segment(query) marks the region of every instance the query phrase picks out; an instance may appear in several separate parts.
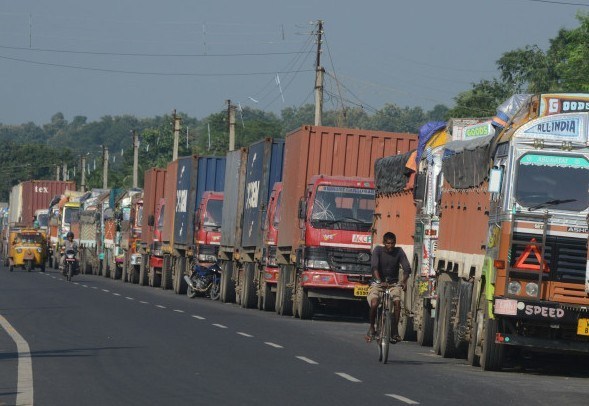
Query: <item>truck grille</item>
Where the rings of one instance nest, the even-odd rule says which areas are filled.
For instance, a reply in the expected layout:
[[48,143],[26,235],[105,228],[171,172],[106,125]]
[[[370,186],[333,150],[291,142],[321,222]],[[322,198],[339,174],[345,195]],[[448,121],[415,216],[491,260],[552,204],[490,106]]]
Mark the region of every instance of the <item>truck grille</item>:
[[328,261],[332,270],[339,273],[356,274],[371,274],[371,255],[370,251],[362,251],[333,248],[327,248]]
[[[545,258],[550,270],[550,279],[565,282],[584,282],[587,257],[587,238],[574,238],[548,235],[545,248]],[[517,245],[511,249],[511,265],[513,266],[526,247],[522,245]],[[513,240],[528,241],[535,237],[538,242],[542,237],[537,235],[524,233],[513,233]],[[533,259],[531,254],[528,259]]]

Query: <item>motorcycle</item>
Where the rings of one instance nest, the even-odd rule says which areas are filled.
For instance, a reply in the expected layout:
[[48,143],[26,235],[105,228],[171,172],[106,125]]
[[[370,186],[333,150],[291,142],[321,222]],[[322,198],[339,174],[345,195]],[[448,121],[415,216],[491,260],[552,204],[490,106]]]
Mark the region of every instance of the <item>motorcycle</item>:
[[63,274],[66,277],[67,281],[71,281],[73,275],[77,274],[77,261],[76,256],[74,250],[67,250],[64,255],[65,255]]
[[218,300],[220,296],[220,283],[221,267],[215,262],[212,266],[206,267],[196,264],[194,266],[190,276],[185,275],[184,278],[188,285],[187,290],[187,296],[192,299],[198,295],[205,296],[209,296],[211,300]]

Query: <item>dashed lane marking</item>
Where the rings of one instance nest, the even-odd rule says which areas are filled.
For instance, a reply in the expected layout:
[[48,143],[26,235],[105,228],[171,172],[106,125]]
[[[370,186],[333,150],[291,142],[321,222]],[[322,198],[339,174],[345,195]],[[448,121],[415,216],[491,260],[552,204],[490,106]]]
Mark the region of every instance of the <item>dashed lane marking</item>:
[[315,361],[306,357],[302,356],[297,356],[295,357],[309,364],[316,365],[319,363]]
[[101,290],[107,293],[110,293],[110,291],[106,289],[103,289]]
[[351,382],[358,383],[362,382],[362,381],[346,373],[340,372],[336,372],[335,374]]
[[95,286],[92,286],[92,289],[99,289]]
[[118,293],[113,293],[113,295],[118,296],[122,296]]
[[220,328],[225,329],[229,327],[226,326],[221,324],[213,323],[212,325],[217,327]]
[[166,309],[166,306],[161,305],[157,305],[155,306],[162,309]]
[[149,304],[149,302],[145,301],[140,301],[140,303],[145,304]]
[[197,319],[200,320],[204,320],[207,318],[200,316],[196,315],[192,315],[192,317]]
[[79,285],[79,283],[77,282],[72,283],[75,285]]
[[407,404],[413,405],[420,404],[419,402],[415,401],[400,395],[392,394],[385,394],[385,396],[393,398],[398,400]]
[[172,311],[179,313],[184,313],[184,311],[183,310],[175,309]]
[[18,373],[17,384],[16,405],[34,405],[34,392],[33,379],[32,360],[29,346],[27,342],[1,314],[0,316],[0,324],[13,340],[16,343],[18,355]]
[[126,299],[131,300],[136,300],[134,298],[130,297],[125,297]]
[[83,286],[84,288],[88,288],[88,286],[84,284],[80,286]]
[[250,338],[254,337],[255,336],[242,332],[237,332],[237,334],[242,336]]
[[264,342],[265,344],[275,348],[284,348],[284,347],[278,344],[271,342]]

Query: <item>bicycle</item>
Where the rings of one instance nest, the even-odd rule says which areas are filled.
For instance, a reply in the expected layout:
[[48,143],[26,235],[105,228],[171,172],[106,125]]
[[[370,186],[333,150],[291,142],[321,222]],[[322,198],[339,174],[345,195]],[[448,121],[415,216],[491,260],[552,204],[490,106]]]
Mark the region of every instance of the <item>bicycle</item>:
[[392,299],[390,290],[396,286],[394,283],[393,285],[389,285],[380,292],[379,293],[379,305],[377,310],[376,323],[376,335],[377,339],[375,340],[379,349],[379,362],[386,364],[388,361],[389,348],[391,337],[391,329],[394,318],[394,313]]

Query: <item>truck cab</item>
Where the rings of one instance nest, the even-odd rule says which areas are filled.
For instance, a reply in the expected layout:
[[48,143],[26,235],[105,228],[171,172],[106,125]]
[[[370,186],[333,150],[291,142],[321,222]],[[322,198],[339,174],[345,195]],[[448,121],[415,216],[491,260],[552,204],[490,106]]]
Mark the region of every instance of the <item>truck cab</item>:
[[221,235],[222,215],[223,200],[224,194],[221,192],[206,191],[204,192],[195,217],[195,245],[196,249],[195,256],[198,263],[202,266],[207,266],[217,262],[217,257],[220,244]]
[[271,311],[275,310],[276,285],[278,280],[279,270],[276,256],[279,226],[281,213],[282,182],[275,182],[268,204],[268,209],[264,227],[263,247],[261,276],[256,279],[260,281],[259,293],[261,296],[261,308],[267,311]]

